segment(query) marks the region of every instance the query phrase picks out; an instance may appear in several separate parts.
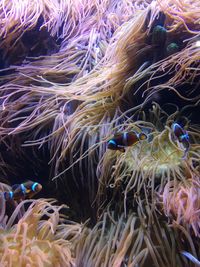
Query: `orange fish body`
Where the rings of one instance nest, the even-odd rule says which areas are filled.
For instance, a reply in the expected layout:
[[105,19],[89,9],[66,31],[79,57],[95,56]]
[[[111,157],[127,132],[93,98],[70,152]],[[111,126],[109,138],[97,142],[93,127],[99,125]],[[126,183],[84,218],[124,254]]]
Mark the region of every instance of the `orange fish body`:
[[114,135],[114,137],[108,141],[107,148],[113,150],[118,150],[122,152],[125,152],[125,147],[131,146],[135,144],[141,140],[144,140],[148,137],[143,133],[137,134],[136,132],[132,131],[130,132],[118,133]]
[[182,142],[183,148],[184,146],[185,152],[183,158],[185,158],[190,148],[190,144],[188,132],[181,127],[178,123],[174,123],[173,122],[172,127],[173,134],[176,140],[177,139],[181,144]]
[[184,138],[182,137],[186,137],[186,132],[179,124],[175,123],[172,125],[172,129],[174,134],[176,138],[180,141]]

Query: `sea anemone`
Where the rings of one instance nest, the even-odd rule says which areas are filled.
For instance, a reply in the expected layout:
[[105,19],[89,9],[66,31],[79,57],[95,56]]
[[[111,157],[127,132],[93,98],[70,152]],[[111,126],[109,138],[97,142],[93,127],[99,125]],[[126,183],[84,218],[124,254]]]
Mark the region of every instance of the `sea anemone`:
[[165,186],[163,193],[163,203],[164,211],[167,217],[173,217],[177,224],[181,224],[189,228],[193,229],[195,236],[200,237],[200,184],[199,177],[194,177],[184,182],[175,183],[174,181],[168,182]]
[[[154,103],[153,107],[147,113],[142,115],[141,119],[135,122],[129,118],[127,124],[119,125],[120,130],[126,125],[125,131],[135,130],[139,132],[142,131],[147,131],[148,139],[140,142],[134,146],[127,148],[125,153],[117,152],[107,149],[104,153],[97,167],[97,176],[99,181],[98,192],[96,199],[100,208],[110,201],[113,201],[114,207],[119,205],[122,209],[122,202],[124,202],[123,206],[125,211],[130,207],[134,209],[138,204],[138,199],[146,199],[147,203],[152,203],[151,207],[155,205],[156,194],[162,192],[167,182],[174,181],[180,181],[184,182],[190,178],[190,169],[195,169],[198,174],[199,170],[199,140],[198,127],[188,126],[188,131],[190,135],[191,146],[186,159],[183,159],[185,153],[183,148],[173,139],[173,133],[171,126],[174,121],[181,119],[179,110],[169,114]],[[120,200],[116,205],[116,200]],[[187,126],[187,117],[185,122]]]
[[165,221],[161,222],[159,216],[154,213],[154,214],[149,217],[154,220],[149,223],[148,211],[142,212],[138,207],[137,214],[132,213],[127,216],[123,214],[119,215],[109,211],[105,213],[101,219],[92,229],[84,228],[76,247],[76,258],[75,262],[76,266],[88,267],[111,266],[119,267],[124,266],[144,266],[181,267],[188,266],[181,258],[180,251],[184,244],[195,256],[198,252],[191,238],[185,235],[184,242],[176,238],[181,231],[172,229]]
[[[62,169],[66,165],[65,158],[70,154],[76,154],[80,144],[84,145],[84,140],[89,135],[95,135],[88,143],[93,146],[98,138],[94,133],[99,131],[98,125],[114,120],[115,116],[119,109],[127,111],[126,115],[142,106],[158,93],[172,91],[186,101],[191,101],[198,103],[198,95],[192,97],[183,90],[183,84],[192,83],[192,92],[196,92],[196,81],[193,76],[197,76],[198,68],[195,64],[198,60],[198,49],[194,38],[184,43],[183,39],[191,38],[187,24],[195,24],[195,20],[198,13],[198,5],[196,5],[196,13],[190,18],[186,17],[185,21],[180,19],[185,13],[182,5],[179,13],[180,17],[174,17],[174,13],[179,6],[176,2],[168,1],[166,5],[154,1],[145,9],[147,5],[144,1],[140,6],[136,1],[130,10],[123,0],[121,5],[125,6],[128,16],[117,16],[120,5],[110,4],[109,13],[105,12],[108,7],[103,1],[101,6],[98,2],[86,7],[93,9],[99,14],[98,21],[94,20],[89,11],[82,14],[80,2],[78,1],[74,3],[75,14],[71,4],[59,10],[68,10],[68,14],[73,18],[70,22],[65,20],[60,12],[58,12],[65,34],[60,51],[63,51],[62,46],[73,50],[65,52],[73,57],[72,58],[65,55],[65,59],[71,61],[66,63],[67,67],[75,64],[73,73],[77,73],[77,64],[80,68],[77,76],[64,84],[49,81],[45,76],[48,70],[36,73],[40,76],[35,77],[35,63],[30,62],[24,65],[24,73],[20,66],[16,68],[17,73],[11,75],[11,80],[7,75],[2,79],[7,82],[1,86],[2,98],[2,135],[12,135],[22,133],[29,133],[24,138],[27,145],[34,146],[41,145],[45,142],[49,142],[51,161],[55,167],[54,176],[58,176]],[[156,56],[160,52],[152,41],[155,27],[160,23],[164,28],[167,36],[164,50],[175,38],[183,44],[178,52],[167,57],[164,53],[161,59]],[[49,16],[45,16],[46,23],[43,22],[41,27],[47,27],[53,36],[59,33],[58,24],[48,20]],[[90,67],[97,47],[101,50],[101,42],[107,41],[105,52],[100,53],[99,61]],[[54,70],[56,75],[66,69],[63,64],[52,63],[59,69],[48,67],[52,77]],[[99,27],[105,16],[112,26],[108,32],[114,32],[114,34],[106,35],[105,26]],[[46,5],[44,1],[40,1],[41,8],[39,14],[46,14]],[[78,42],[86,43],[87,49],[79,48]],[[51,62],[50,58],[45,57],[45,67]],[[72,108],[74,101],[78,101],[78,107]],[[5,17],[8,16],[6,10],[4,2],[3,8]],[[49,13],[54,12],[54,8],[50,5]],[[96,32],[100,33],[99,39],[95,37]],[[127,106],[123,105],[129,95]],[[30,10],[28,5],[25,9],[28,14]],[[68,75],[72,74],[73,70],[67,70]],[[88,19],[88,23],[80,19],[81,18]],[[34,10],[32,17],[37,17]],[[74,25],[78,22],[76,32]],[[82,50],[86,51],[82,58]],[[18,80],[22,73],[22,81]],[[172,2],[174,8],[169,8]],[[68,112],[70,106],[73,112]],[[91,31],[91,24],[95,26]],[[194,34],[198,35],[198,28]],[[85,41],[85,34],[89,39]],[[188,57],[184,57],[187,50]],[[115,17],[120,17],[117,22]],[[79,56],[76,57],[75,49]],[[56,60],[61,57],[55,56]],[[71,35],[67,36],[69,30]],[[112,10],[113,15],[109,16]],[[136,14],[133,18],[131,14]],[[136,99],[140,99],[139,104]],[[25,73],[27,69],[29,73]]]
[[[182,250],[185,246],[195,255],[196,239],[199,235],[198,212],[198,195],[193,182],[199,184],[200,141],[199,128],[195,123],[200,119],[193,114],[187,114],[200,106],[199,87],[199,62],[200,56],[199,43],[200,23],[199,25],[200,3],[194,0],[169,0],[165,1],[137,0],[102,1],[98,0],[51,1],[47,0],[17,1],[2,0],[0,4],[0,17],[2,23],[0,33],[0,53],[2,57],[0,77],[0,169],[4,176],[8,176],[7,170],[19,177],[26,174],[21,166],[31,166],[38,177],[41,168],[47,172],[46,178],[56,184],[55,190],[60,201],[69,204],[77,220],[82,221],[90,218],[90,229],[85,227],[83,232],[71,244],[70,233],[73,238],[79,226],[63,235],[66,225],[61,227],[62,220],[59,212],[62,206],[58,207],[51,202],[43,199],[22,202],[16,208],[11,216],[4,216],[5,201],[0,211],[2,244],[0,252],[3,265],[6,261],[11,265],[14,258],[9,255],[19,255],[21,265],[26,260],[32,265],[33,251],[38,253],[38,264],[43,261],[46,265],[61,265],[95,266],[146,265],[148,258],[153,266],[181,266],[185,263],[180,256],[176,245]],[[125,149],[125,153],[109,150],[106,145],[116,132],[133,131],[147,134],[147,139]],[[189,136],[189,148],[186,152],[184,147],[174,138],[172,124],[180,123]],[[163,214],[163,208],[166,215],[175,218],[176,226],[169,227],[167,218]],[[188,206],[195,209],[193,216],[189,220]],[[168,195],[177,201],[177,206],[170,202]],[[194,243],[190,238],[191,228],[195,236]],[[181,231],[185,238],[180,238],[176,233]],[[174,111],[173,107],[177,102],[179,107]],[[197,205],[191,193],[197,196]],[[26,211],[20,212],[22,205]],[[167,105],[170,112],[165,111]],[[111,212],[107,212],[108,206]]]
[[[62,220],[59,213],[63,206],[57,206],[53,205],[53,201],[49,201],[42,199],[38,200],[24,201],[18,205],[9,219],[2,216],[1,213],[0,246],[0,265],[5,267],[8,266],[73,266],[74,261],[71,254],[70,246],[70,242],[63,239],[59,236],[59,229],[63,227],[60,224]],[[30,204],[28,208],[20,219],[16,222],[18,214],[27,204]]]

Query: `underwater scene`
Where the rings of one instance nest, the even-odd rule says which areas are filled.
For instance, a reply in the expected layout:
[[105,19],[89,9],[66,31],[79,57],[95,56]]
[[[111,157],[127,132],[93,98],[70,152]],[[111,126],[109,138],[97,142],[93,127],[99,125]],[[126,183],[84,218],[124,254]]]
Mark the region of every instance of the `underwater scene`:
[[0,267],[200,267],[200,0],[0,0],[0,222]]

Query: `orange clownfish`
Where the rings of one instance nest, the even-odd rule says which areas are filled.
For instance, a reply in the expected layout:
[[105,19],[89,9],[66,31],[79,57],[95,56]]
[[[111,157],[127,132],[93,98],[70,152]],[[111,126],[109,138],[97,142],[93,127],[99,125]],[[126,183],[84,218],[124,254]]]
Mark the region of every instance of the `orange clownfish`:
[[122,152],[125,152],[125,147],[131,146],[137,143],[141,140],[143,140],[147,139],[147,135],[144,133],[143,132],[138,134],[139,133],[137,133],[133,131],[129,131],[131,132],[117,133],[115,134],[113,138],[108,141],[107,148],[113,150],[118,150]]
[[12,200],[19,201],[27,198],[31,198],[36,194],[42,190],[42,185],[36,182],[31,181],[27,181],[27,182],[20,184],[16,184],[12,186],[12,190],[8,192],[4,192],[4,197],[6,201]]
[[185,158],[190,148],[190,144],[188,132],[181,127],[178,123],[173,123],[172,126],[173,136],[174,134],[175,139],[179,141],[183,146],[185,150],[185,152],[183,158]]

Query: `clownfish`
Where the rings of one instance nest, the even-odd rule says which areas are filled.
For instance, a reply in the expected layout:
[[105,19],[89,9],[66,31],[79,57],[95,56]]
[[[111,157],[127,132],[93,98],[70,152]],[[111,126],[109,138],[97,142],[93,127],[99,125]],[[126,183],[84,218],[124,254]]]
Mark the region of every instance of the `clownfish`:
[[42,185],[36,182],[31,181],[27,181],[27,182],[20,184],[16,184],[12,186],[12,190],[8,192],[4,192],[4,196],[5,200],[10,201],[8,200],[13,200],[17,201],[28,198],[31,198],[36,194],[42,190]]
[[190,148],[189,136],[187,131],[182,128],[178,123],[173,123],[172,126],[173,136],[174,134],[175,139],[179,141],[181,144],[182,142],[184,149],[185,147],[185,152],[183,158],[186,156]]
[[113,150],[118,150],[122,152],[125,152],[125,147],[131,146],[137,143],[141,140],[143,140],[147,139],[147,135],[144,133],[139,133],[139,134],[133,131],[129,131],[131,132],[117,133],[115,134],[113,138],[108,141],[107,148]]

